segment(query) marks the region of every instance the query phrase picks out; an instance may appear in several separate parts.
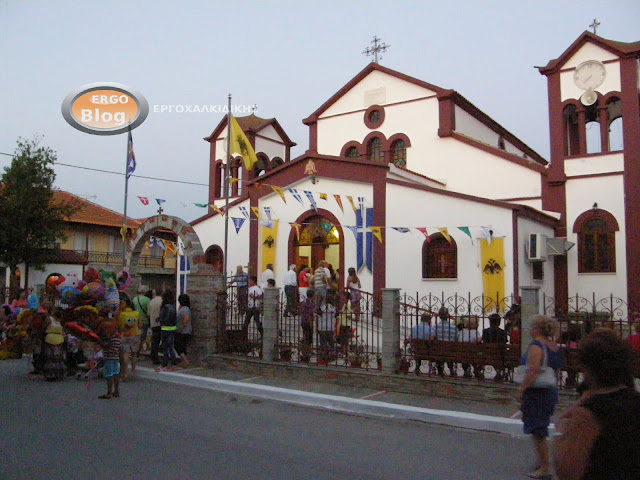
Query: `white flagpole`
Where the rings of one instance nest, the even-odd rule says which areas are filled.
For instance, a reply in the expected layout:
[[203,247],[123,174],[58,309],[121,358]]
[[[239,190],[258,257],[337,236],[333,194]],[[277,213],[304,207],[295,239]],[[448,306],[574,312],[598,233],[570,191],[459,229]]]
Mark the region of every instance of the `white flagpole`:
[[129,126],[126,145],[127,145],[126,151],[125,174],[124,206],[123,221],[123,226],[121,232],[122,244],[122,266],[126,268],[126,245],[127,219],[127,210],[128,188],[128,184],[129,178],[128,174],[129,148],[129,139],[131,135],[131,127]]
[[228,97],[227,135],[227,152],[225,170],[225,179],[224,183],[225,195],[225,227],[224,248],[223,271],[223,277],[225,289],[227,284],[228,251],[229,214],[229,184],[230,164],[231,154],[230,150],[231,146],[231,93]]

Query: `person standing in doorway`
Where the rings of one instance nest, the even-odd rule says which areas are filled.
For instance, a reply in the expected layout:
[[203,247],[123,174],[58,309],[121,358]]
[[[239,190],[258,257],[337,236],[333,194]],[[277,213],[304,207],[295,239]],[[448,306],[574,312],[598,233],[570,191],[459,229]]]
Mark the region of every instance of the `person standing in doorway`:
[[297,310],[296,291],[298,286],[297,279],[297,275],[296,271],[297,267],[295,264],[291,264],[288,271],[286,272],[284,282],[284,289],[287,301],[287,303],[284,314],[285,317],[289,317],[290,314],[295,315]]
[[275,279],[275,277],[272,264],[267,264],[266,268],[263,272],[261,278],[261,287],[263,288],[267,288],[268,284],[267,283],[269,279]]

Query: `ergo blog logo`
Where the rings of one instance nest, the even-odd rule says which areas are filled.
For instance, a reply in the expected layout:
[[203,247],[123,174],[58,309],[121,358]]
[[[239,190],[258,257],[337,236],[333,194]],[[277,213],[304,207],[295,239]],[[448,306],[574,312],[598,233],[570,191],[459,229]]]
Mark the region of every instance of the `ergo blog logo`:
[[73,127],[84,132],[97,135],[115,135],[125,132],[129,127],[133,129],[142,124],[148,115],[149,107],[147,100],[139,93],[131,88],[117,83],[104,82],[85,85],[73,91],[66,96],[62,104],[62,114],[66,121]]

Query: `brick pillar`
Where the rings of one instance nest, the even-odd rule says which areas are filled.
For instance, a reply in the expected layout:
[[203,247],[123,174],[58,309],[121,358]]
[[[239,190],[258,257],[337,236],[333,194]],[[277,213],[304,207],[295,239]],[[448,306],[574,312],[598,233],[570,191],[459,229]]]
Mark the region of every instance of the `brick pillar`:
[[530,328],[533,317],[539,314],[539,287],[521,287],[521,350],[521,355],[525,352],[532,339],[530,335]]
[[382,298],[382,371],[385,373],[394,373],[399,368],[400,354],[400,324],[399,301],[399,289],[388,289],[386,288],[381,290]]
[[263,288],[263,328],[264,332],[263,337],[263,359],[269,361],[275,361],[277,354],[275,347],[278,337],[278,306],[280,294],[280,288],[277,287],[273,288]]
[[[192,270],[188,277],[187,293],[191,300],[193,335],[192,353],[200,360],[204,357],[216,353],[216,339],[219,331],[224,331],[224,320],[220,309],[216,308],[218,293],[224,291],[224,282],[222,274],[214,271],[210,265],[203,265],[196,271]],[[222,330],[219,330],[219,325],[222,325]]]

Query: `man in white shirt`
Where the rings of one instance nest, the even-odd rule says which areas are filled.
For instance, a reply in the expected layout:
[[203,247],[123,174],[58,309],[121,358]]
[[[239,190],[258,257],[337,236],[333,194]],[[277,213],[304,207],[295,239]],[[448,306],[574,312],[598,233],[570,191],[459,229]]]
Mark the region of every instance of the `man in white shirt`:
[[270,279],[275,279],[275,276],[273,270],[273,265],[271,264],[267,264],[266,268],[263,272],[261,276],[261,280],[260,285],[263,289],[268,287],[267,282]]
[[291,313],[291,315],[297,315],[297,305],[296,300],[297,296],[296,292],[297,288],[297,272],[296,274],[297,267],[295,264],[291,264],[288,271],[285,273],[284,284],[284,289],[287,301],[287,303],[284,314],[285,317],[289,317]]
[[159,321],[160,312],[162,304],[162,291],[154,289],[154,296],[149,303],[148,310],[148,314],[152,335],[150,356],[154,365],[159,365],[160,361],[158,355],[161,336],[161,327]]
[[324,305],[326,301],[328,285],[329,285],[330,274],[329,270],[325,268],[326,262],[323,260],[321,260],[318,265],[314,273],[313,281],[314,285],[315,293],[315,299],[316,305],[318,309],[323,305]]
[[248,306],[243,327],[244,331],[248,338],[248,328],[253,317],[259,332],[262,338],[263,332],[263,327],[260,318],[262,307],[262,297],[263,293],[261,288],[257,284],[257,277],[253,276],[249,277],[248,302]]

